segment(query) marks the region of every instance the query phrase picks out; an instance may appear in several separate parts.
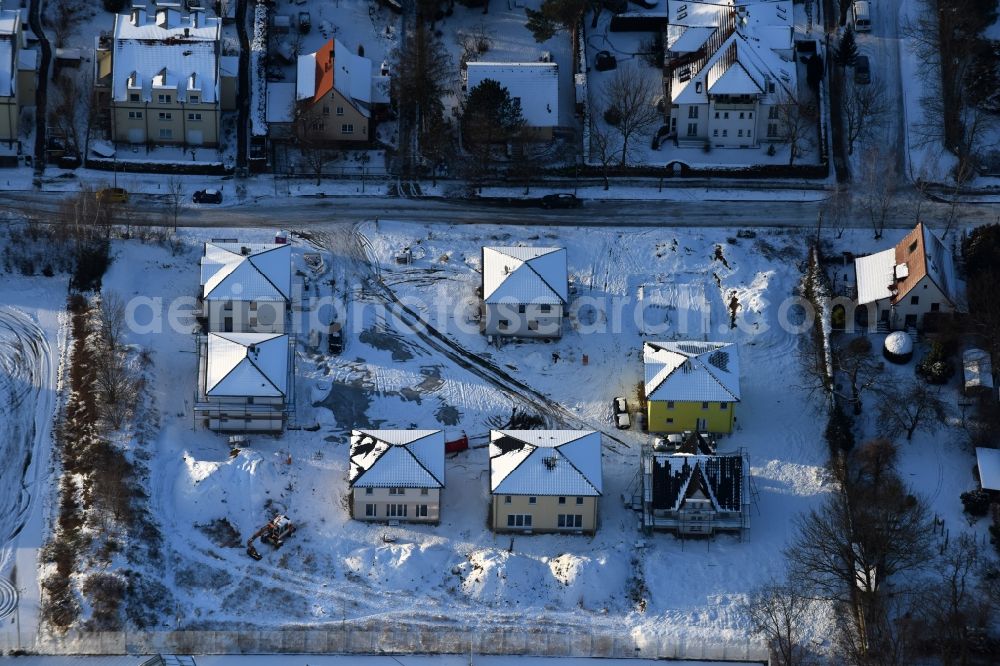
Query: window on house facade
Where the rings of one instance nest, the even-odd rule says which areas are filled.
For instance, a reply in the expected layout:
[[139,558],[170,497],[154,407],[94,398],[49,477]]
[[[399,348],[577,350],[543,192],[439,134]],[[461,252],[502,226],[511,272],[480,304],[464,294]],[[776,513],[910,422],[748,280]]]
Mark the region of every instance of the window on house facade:
[[427,488],[421,488],[420,490],[420,494],[423,496],[427,496],[429,493],[429,489]]
[[142,119],[143,115],[143,111],[130,111],[127,116],[131,119]]
[[528,514],[512,514],[507,516],[507,527],[532,527],[532,515]]
[[172,96],[168,94],[158,94],[158,103],[163,104],[168,104],[172,103]]
[[558,499],[558,504],[562,505],[566,503],[566,497],[562,496],[561,495]]
[[748,112],[748,117],[749,119],[753,119],[753,112]]
[[527,322],[527,327],[529,331],[537,331],[539,327],[538,322],[537,320],[531,320]]
[[387,507],[387,517],[407,517],[407,505],[403,504],[388,504]]
[[550,313],[551,311],[551,305],[547,304],[541,304],[539,307],[539,311],[542,313]]
[[369,487],[365,489],[365,494],[368,495],[373,495],[374,488]]
[[687,129],[687,136],[696,136],[698,127],[697,123],[689,123]]
[[172,129],[161,128],[159,131],[159,137],[162,139],[172,139]]
[[376,504],[368,503],[365,506],[365,513],[366,517],[377,517],[377,511]]
[[740,112],[739,118],[742,119],[744,119],[745,115],[744,112]]
[[189,103],[196,104],[200,103],[200,96],[198,95],[190,95],[189,99]]
[[702,91],[702,82],[699,81],[695,83],[695,92],[697,93],[701,93]]
[[353,134],[354,130],[353,124],[345,123],[341,125],[341,132],[344,134]]
[[581,496],[577,496],[579,497],[576,497],[576,504],[578,505],[582,505],[583,503],[583,499],[585,499]]
[[343,116],[345,112],[343,106],[337,106],[336,109],[336,115],[341,116]]
[[389,495],[405,495],[405,488],[391,487],[389,490]]
[[526,305],[522,304],[518,305],[518,313],[523,315],[526,311]]
[[201,121],[202,119],[202,114],[200,113],[188,113],[186,118],[190,121]]
[[918,246],[918,241],[915,241],[909,245],[908,250],[908,254],[911,254],[916,251],[916,250]]
[[506,495],[504,498],[504,504],[511,504],[512,502],[512,498],[510,495]]
[[532,496],[528,498],[529,504],[531,504],[533,505],[537,503],[537,497]]
[[159,120],[164,121],[168,121],[172,120],[172,113],[168,112],[159,112],[158,115]]
[[728,403],[726,402],[721,402],[719,403],[720,409],[724,410],[728,408]]
[[713,135],[714,137],[718,137],[719,133],[718,129],[714,129],[713,131]]
[[722,134],[723,137],[727,137],[728,135],[728,131],[727,129],[723,129]]
[[508,330],[509,326],[509,320],[499,320],[498,323],[498,329],[501,330]]
[[776,120],[778,117],[778,108],[775,106],[770,106],[768,113],[768,120]]
[[131,93],[129,96],[129,101],[132,102],[139,102],[140,100],[140,95],[137,93]]
[[918,305],[919,303],[919,296],[912,296],[910,300],[910,304],[913,305]]
[[930,307],[930,311],[933,312],[939,312],[940,310],[940,303],[931,303]]
[[752,130],[747,129],[747,137],[751,137],[752,135]]
[[576,514],[559,514],[557,520],[558,527],[563,528],[582,528],[582,515]]
[[738,137],[743,137],[743,131],[744,130],[740,129],[738,131]]
[[709,407],[709,403],[707,402],[702,402],[702,408],[703,410],[707,410]]
[[729,112],[724,112],[723,117],[724,115],[724,119],[729,119]]
[[667,401],[667,409],[674,409],[675,405],[675,402],[673,401]]
[[428,517],[428,505],[416,505],[416,517]]
[[699,107],[695,106],[689,106],[689,119],[697,119],[699,116]]
[[768,123],[767,136],[769,138],[776,138],[778,135],[778,127],[776,123]]
[[720,114],[717,110],[714,114],[714,118],[717,119],[721,118],[720,117]]
[[324,105],[322,108],[322,111],[323,115],[327,116],[330,114],[330,110],[328,106]]

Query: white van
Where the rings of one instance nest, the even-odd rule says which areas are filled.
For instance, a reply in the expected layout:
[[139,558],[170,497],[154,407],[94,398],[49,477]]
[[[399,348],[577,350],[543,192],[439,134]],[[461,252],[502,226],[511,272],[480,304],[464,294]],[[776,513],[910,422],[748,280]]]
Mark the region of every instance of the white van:
[[871,23],[870,2],[866,0],[857,0],[853,3],[854,29],[857,32],[867,32],[871,30]]

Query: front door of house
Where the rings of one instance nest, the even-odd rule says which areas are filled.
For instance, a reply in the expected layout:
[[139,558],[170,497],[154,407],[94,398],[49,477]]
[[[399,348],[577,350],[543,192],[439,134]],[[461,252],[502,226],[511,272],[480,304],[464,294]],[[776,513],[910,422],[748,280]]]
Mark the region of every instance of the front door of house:
[[906,328],[912,327],[916,327],[917,321],[917,314],[906,314],[904,324]]
[[233,332],[233,321],[232,317],[224,317],[224,332]]
[[708,427],[707,424],[707,419],[703,418],[697,418],[697,432],[707,432]]

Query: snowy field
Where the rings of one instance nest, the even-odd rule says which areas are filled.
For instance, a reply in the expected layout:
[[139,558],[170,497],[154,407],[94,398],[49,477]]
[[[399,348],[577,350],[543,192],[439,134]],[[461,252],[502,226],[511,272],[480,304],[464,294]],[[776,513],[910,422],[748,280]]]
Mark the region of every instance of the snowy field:
[[[295,429],[279,437],[256,436],[233,457],[223,437],[194,425],[191,410],[197,366],[190,328],[155,332],[147,310],[136,309],[135,321],[150,330],[132,333],[131,342],[152,350],[160,428],[151,459],[150,500],[170,550],[165,571],[148,571],[174,591],[176,613],[163,618],[163,629],[317,627],[382,620],[474,626],[518,626],[530,617],[533,626],[607,630],[708,643],[745,640],[747,624],[736,608],[748,589],[785,572],[780,552],[792,534],[792,518],[831,491],[817,411],[795,387],[797,336],[779,327],[780,304],[796,286],[806,239],[796,233],[759,233],[756,239],[736,239],[736,231],[655,230],[607,230],[541,229],[513,232],[499,227],[448,227],[382,222],[353,227],[337,226],[296,241],[296,267],[304,273],[301,251],[325,251],[325,274],[313,278],[311,296],[333,296],[348,302],[346,351],[335,358],[307,348],[308,334],[298,335]],[[635,515],[620,500],[636,477],[642,433],[610,427],[610,398],[625,394],[634,405],[641,376],[641,340],[678,337],[686,319],[687,336],[735,341],[740,345],[743,395],[736,433],[721,443],[721,449],[747,448],[759,496],[748,537],[683,542],[665,534],[643,539]],[[551,426],[593,428],[605,431],[604,494],[597,536],[495,536],[487,530],[488,478],[484,434],[509,420],[514,410],[535,415]],[[465,430],[473,440],[472,450],[449,457],[441,525],[391,527],[351,522],[345,504],[349,431],[356,427],[439,427]],[[482,244],[556,244],[567,248],[578,322],[559,342],[491,346],[468,324]],[[196,295],[200,244],[214,236],[266,241],[264,232],[217,230],[185,233],[186,250],[176,256],[154,246],[118,242],[104,288],[129,297],[161,298],[164,312],[172,299]],[[286,512],[300,527],[293,539],[259,563],[246,558],[241,543],[275,511]],[[395,297],[423,315],[443,338],[419,332],[383,309]],[[679,291],[698,295],[709,317],[677,307]],[[742,305],[736,330],[730,328],[727,304],[734,292]],[[827,633],[828,616],[818,608],[813,626],[818,641]],[[409,246],[414,263],[396,266],[394,254]],[[623,311],[620,325],[611,311],[599,313],[605,302]],[[636,321],[634,307],[642,292],[645,318]]]

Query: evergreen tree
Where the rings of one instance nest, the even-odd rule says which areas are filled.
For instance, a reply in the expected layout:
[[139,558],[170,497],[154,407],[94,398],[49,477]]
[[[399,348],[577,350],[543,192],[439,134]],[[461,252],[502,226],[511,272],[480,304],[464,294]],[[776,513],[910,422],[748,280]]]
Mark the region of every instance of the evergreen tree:
[[576,29],[588,6],[589,0],[543,0],[539,10],[526,8],[527,21],[526,27],[533,35],[537,42],[543,42],[553,37],[558,30],[563,29],[571,31],[575,37]]
[[835,54],[836,62],[842,67],[853,66],[858,56],[858,50],[855,35],[852,28],[849,25],[845,30],[836,49]]

